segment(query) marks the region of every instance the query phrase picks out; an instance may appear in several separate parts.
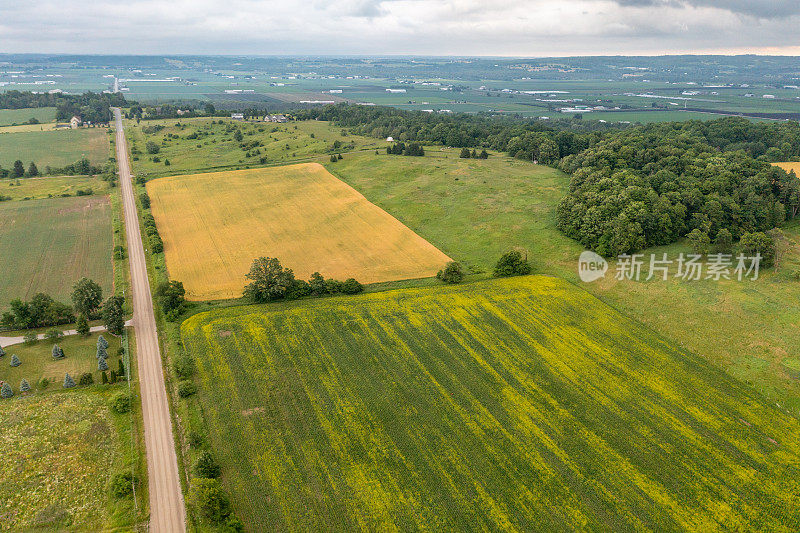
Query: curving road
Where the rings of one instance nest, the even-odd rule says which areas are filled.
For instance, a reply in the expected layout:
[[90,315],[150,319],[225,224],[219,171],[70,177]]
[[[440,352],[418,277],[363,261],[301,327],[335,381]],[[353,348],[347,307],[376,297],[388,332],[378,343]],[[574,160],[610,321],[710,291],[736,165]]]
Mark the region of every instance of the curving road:
[[180,483],[169,409],[152,301],[140,228],[137,213],[126,143],[120,110],[114,109],[116,125],[116,145],[130,265],[134,315],[133,320],[136,336],[138,369],[143,413],[150,509],[150,532],[185,532],[185,507]]

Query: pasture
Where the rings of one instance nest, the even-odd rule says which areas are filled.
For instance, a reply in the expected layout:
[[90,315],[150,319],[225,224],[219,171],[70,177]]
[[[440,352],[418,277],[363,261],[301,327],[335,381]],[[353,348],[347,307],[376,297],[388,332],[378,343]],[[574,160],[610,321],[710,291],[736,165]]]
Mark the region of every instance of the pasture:
[[[193,119],[143,121],[138,125],[129,121],[125,126],[131,148],[133,168],[137,176],[157,176],[207,170],[229,170],[309,159],[332,153],[386,146],[381,141],[348,134],[342,135],[342,131],[331,127],[327,122],[313,121],[278,123],[250,122],[218,119],[192,118]],[[145,147],[148,141],[156,143],[159,148],[158,154],[148,154]],[[235,140],[236,130],[242,133],[241,141]]]
[[87,176],[48,176],[42,177],[0,180],[0,196],[6,197],[12,200],[23,200],[70,196],[75,196],[80,189],[84,191],[91,189],[95,194],[108,192],[108,183],[98,178]]
[[[502,253],[513,246],[525,250],[535,270],[579,283],[576,266],[582,247],[556,229],[555,208],[567,190],[570,177],[556,170],[502,156],[493,156],[486,160],[458,159],[456,150],[429,150],[423,158],[365,154],[352,155],[328,167],[333,173],[451,257],[473,269],[488,271]],[[636,318],[684,348],[710,360],[796,414],[800,414],[800,381],[797,366],[800,331],[795,325],[800,321],[800,288],[795,281],[800,270],[800,223],[784,228],[785,237],[781,242],[782,251],[776,270],[762,272],[759,280],[746,282],[703,280],[689,282],[674,278],[667,281],[640,282],[614,279],[615,266],[612,262],[605,280],[581,286],[628,316]],[[690,248],[682,242],[642,252],[646,254],[667,252],[672,259]]]
[[800,162],[781,162],[777,163],[773,163],[774,165],[779,167],[783,169],[787,172],[794,171],[796,175],[800,175]]
[[224,309],[195,315],[182,324],[182,341],[197,363],[198,397],[234,508],[251,529],[280,530],[628,530],[643,529],[705,531],[723,529],[789,531],[800,527],[800,489],[795,481],[800,452],[798,421],[765,403],[754,391],[692,354],[679,350],[575,286],[557,278],[531,276],[453,286],[380,292],[361,296]]
[[0,531],[87,531],[130,530],[136,521],[132,497],[116,500],[109,495],[108,486],[114,473],[130,470],[132,459],[130,445],[131,434],[130,415],[114,415],[107,407],[108,399],[123,387],[118,386],[105,389],[98,387],[22,397],[18,392],[15,398],[0,400],[0,446],[4,450],[0,465]]
[[54,122],[56,117],[56,107],[44,107],[42,108],[4,109],[0,109],[0,126],[20,125],[28,123],[31,119],[35,119],[39,123],[47,123]]
[[164,244],[166,262],[171,278],[184,282],[188,298],[196,301],[240,297],[252,260],[260,256],[277,257],[301,279],[307,279],[315,271],[336,279],[354,278],[365,283],[427,277],[434,275],[450,258],[316,163],[280,167],[169,177],[149,181],[146,186],[152,202],[152,211]]
[[111,257],[112,249],[111,210],[108,197],[104,196],[75,197],[0,203],[0,309],[4,309],[10,300],[17,298],[27,299],[37,292],[45,292],[68,304],[73,283],[83,276],[93,279],[101,285],[107,295],[111,293],[113,276]]
[[57,167],[63,167],[86,157],[92,164],[100,166],[107,161],[109,152],[108,134],[105,128],[89,128],[85,129],[48,131],[33,131],[9,133],[0,133],[0,165],[4,168],[11,168],[15,160],[22,160],[26,168],[32,160],[43,172],[46,166]]

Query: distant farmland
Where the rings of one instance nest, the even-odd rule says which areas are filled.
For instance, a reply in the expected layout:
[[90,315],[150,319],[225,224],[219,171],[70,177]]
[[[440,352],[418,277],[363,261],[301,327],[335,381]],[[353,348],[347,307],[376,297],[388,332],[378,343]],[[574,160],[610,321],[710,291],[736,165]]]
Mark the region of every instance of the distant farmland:
[[245,276],[254,258],[261,256],[277,257],[300,278],[306,279],[315,271],[337,279],[355,278],[365,283],[433,276],[449,260],[447,256],[316,163],[269,168],[169,177],[147,182],[147,188],[152,200],[152,211],[163,239],[167,265],[171,278],[184,282],[188,297],[195,300],[240,297],[246,281]]
[[94,164],[100,165],[108,159],[109,149],[107,131],[103,128],[50,131],[39,131],[8,133],[0,133],[0,166],[10,169],[16,159],[22,160],[26,167],[32,160],[43,171],[45,166],[62,167],[85,157]]
[[800,527],[800,488],[797,483],[800,422],[770,406],[750,388],[732,379],[702,359],[676,349],[583,291],[557,278],[527,277],[447,287],[390,291],[354,297],[232,308],[195,315],[182,324],[183,344],[196,360],[203,414],[237,512],[252,530],[543,530],[751,530],[794,531]]
[[42,108],[5,109],[0,110],[0,126],[5,126],[15,124],[21,124],[26,123],[32,118],[36,119],[38,122],[43,123],[53,122],[56,117],[56,108],[52,107],[46,107]]
[[100,283],[107,293],[111,291],[113,275],[111,259],[112,243],[110,206],[107,197],[86,197],[6,202],[0,203],[0,309],[4,309],[10,300],[17,297],[28,298],[37,292],[46,292],[67,303],[72,284],[83,275],[89,277]]

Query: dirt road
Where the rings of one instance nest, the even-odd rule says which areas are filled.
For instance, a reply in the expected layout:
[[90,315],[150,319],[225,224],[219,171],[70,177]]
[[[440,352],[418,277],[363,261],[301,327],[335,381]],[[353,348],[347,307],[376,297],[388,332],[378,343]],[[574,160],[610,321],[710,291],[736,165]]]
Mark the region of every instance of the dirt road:
[[156,532],[185,532],[185,510],[179,477],[168,402],[159,347],[151,293],[148,279],[141,233],[137,214],[131,174],[120,111],[115,108],[117,157],[126,228],[134,311],[133,323],[136,335],[138,369],[142,402],[148,478],[150,510],[150,530]]

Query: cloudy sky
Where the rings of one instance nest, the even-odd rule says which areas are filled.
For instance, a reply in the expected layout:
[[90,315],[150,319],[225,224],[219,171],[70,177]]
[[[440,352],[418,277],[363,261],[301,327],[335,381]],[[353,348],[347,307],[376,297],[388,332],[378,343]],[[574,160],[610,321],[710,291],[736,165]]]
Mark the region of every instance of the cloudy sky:
[[693,53],[767,53],[800,55],[800,0],[327,0],[284,1],[267,0],[0,0],[0,52],[47,52],[123,54],[391,54],[525,56]]

